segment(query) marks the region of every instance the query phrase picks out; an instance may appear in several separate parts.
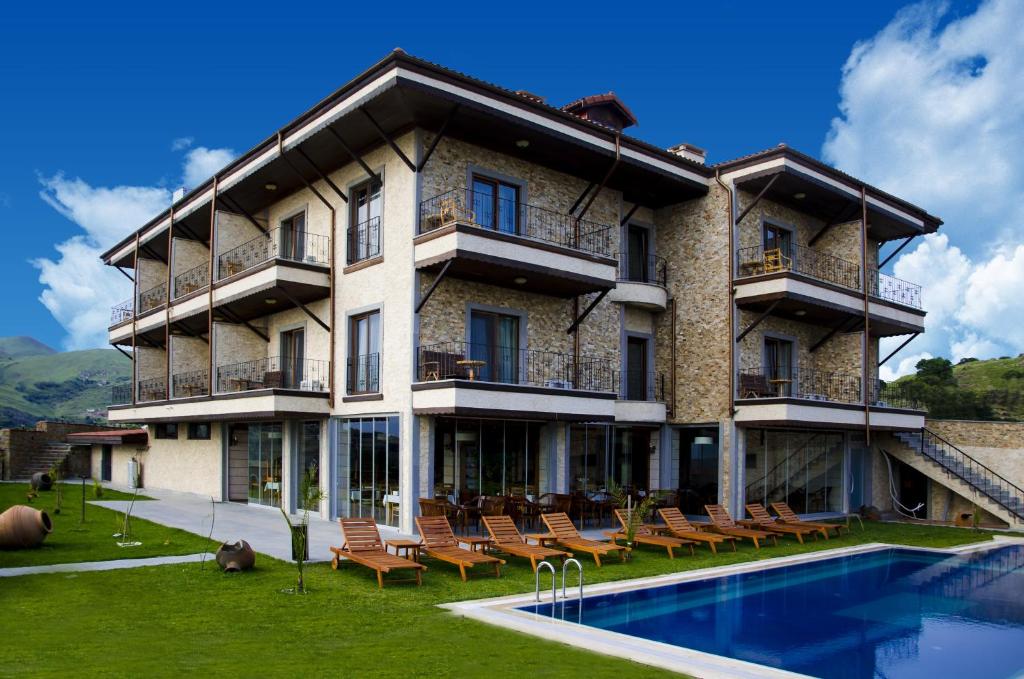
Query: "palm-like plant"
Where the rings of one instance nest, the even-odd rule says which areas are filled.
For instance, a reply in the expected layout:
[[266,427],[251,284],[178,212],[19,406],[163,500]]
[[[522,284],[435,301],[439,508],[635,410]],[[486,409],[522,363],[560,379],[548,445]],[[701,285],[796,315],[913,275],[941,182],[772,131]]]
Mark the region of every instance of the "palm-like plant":
[[608,487],[609,493],[618,506],[626,511],[626,523],[624,530],[627,543],[632,546],[637,532],[651,514],[654,507],[657,503],[657,499],[654,494],[649,493],[637,502],[620,486],[611,480]]
[[282,506],[280,510],[288,525],[291,536],[293,551],[295,555],[298,575],[295,593],[305,593],[304,576],[304,566],[307,543],[310,507],[318,506],[326,496],[319,484],[319,476],[317,466],[313,465],[306,469],[299,481],[298,495],[303,509],[299,524],[293,524],[290,517]]

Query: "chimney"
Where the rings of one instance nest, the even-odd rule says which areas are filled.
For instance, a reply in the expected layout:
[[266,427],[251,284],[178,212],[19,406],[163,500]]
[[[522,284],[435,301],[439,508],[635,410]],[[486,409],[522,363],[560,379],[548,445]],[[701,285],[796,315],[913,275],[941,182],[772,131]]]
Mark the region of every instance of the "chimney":
[[687,159],[701,164],[705,164],[706,158],[706,151],[700,148],[687,143],[682,143],[666,149],[672,153]]
[[619,131],[637,124],[637,119],[613,91],[603,94],[584,97],[562,107],[562,110],[581,118]]
[[188,191],[186,187],[179,187],[173,191],[172,196],[172,204],[176,203],[181,200]]

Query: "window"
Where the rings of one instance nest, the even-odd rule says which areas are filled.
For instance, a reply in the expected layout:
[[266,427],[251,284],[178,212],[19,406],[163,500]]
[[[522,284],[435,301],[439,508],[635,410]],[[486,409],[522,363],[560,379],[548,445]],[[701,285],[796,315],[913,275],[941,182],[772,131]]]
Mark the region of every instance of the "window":
[[629,225],[627,232],[627,274],[626,278],[630,281],[641,282],[649,282],[650,277],[649,256],[649,233],[647,229],[636,225]]
[[[647,363],[648,365],[648,340],[644,338],[627,336],[625,374],[626,372],[625,396],[626,400],[645,401],[649,396]],[[649,395],[653,398],[653,392]]]
[[775,249],[780,250],[782,255],[792,258],[792,234],[790,230],[775,224],[765,222],[763,225],[763,247],[766,252]]
[[303,381],[308,381],[307,366],[304,354],[305,344],[305,335],[303,327],[280,333],[280,360],[281,384],[284,388],[293,389],[302,388]]
[[349,264],[378,256],[381,249],[381,210],[382,184],[377,180],[370,180],[352,190],[349,202],[351,206],[350,225],[348,236],[348,249],[347,260]]
[[379,374],[381,334],[380,329],[380,312],[375,310],[370,312],[352,316],[350,322],[349,351],[349,366],[348,387],[349,393],[375,393],[379,391]]
[[[314,483],[319,487],[321,477],[320,470],[320,447],[321,425],[319,421],[306,421],[295,424],[296,436],[295,436],[297,470],[296,489],[299,490],[306,474],[310,474]],[[298,509],[307,509],[304,504],[305,500],[301,492],[296,492],[297,504]],[[319,507],[314,504],[307,508],[312,511],[319,511]]]
[[374,417],[333,420],[334,438],[337,442],[335,462],[337,473],[336,509],[339,517],[373,517],[380,523],[397,526],[400,495],[399,476],[400,442],[399,418],[395,416]]
[[178,439],[178,425],[175,423],[162,423],[160,424],[156,424],[154,434],[157,439]]
[[792,341],[771,337],[764,337],[764,373],[775,394],[779,396],[791,396],[796,371],[793,362],[794,346]]
[[507,383],[519,383],[519,342],[520,320],[518,316],[485,311],[473,310],[470,315],[470,359],[483,362],[477,369],[478,380]]
[[211,438],[211,429],[209,423],[190,423],[188,426],[188,438],[191,440],[206,440]]
[[306,244],[305,221],[305,213],[302,212],[281,221],[280,228],[280,249],[279,256],[296,261],[302,261],[305,256]]
[[507,233],[519,233],[519,220],[518,216],[519,200],[519,187],[513,184],[490,178],[474,175],[472,183],[472,197],[473,211],[476,223],[483,227]]

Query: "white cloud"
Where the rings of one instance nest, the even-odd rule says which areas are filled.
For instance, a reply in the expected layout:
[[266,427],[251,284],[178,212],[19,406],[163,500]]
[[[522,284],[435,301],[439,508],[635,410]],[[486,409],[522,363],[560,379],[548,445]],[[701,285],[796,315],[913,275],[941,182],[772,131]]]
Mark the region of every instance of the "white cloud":
[[916,371],[916,365],[919,360],[934,358],[928,351],[908,356],[907,356],[898,361],[893,369],[891,362],[880,367],[879,375],[880,379],[888,382]]
[[[927,334],[913,342],[884,368],[890,375],[907,371],[911,352],[958,358],[969,356],[981,358],[1024,351],[1024,286],[1024,209],[1019,199],[1024,182],[1024,160],[1019,153],[1024,138],[1024,3],[1007,0],[988,0],[972,13],[953,19],[946,3],[926,2],[905,7],[879,34],[854,46],[842,72],[840,116],[833,120],[822,151],[826,161],[942,216],[946,223],[938,236],[930,236],[894,263],[894,275],[922,285]],[[895,349],[901,339],[884,340],[882,351]]]
[[[103,265],[100,260],[100,254],[171,204],[171,190],[161,186],[131,186],[95,187],[80,178],[68,179],[62,172],[48,178],[40,178],[42,185],[41,198],[61,214],[79,226],[84,231],[55,246],[57,259],[37,258],[30,261],[40,271],[39,280],[44,287],[39,299],[68,333],[63,345],[69,350],[106,346],[110,307],[131,298],[132,290],[130,282],[113,268]],[[198,147],[186,152],[183,168],[185,184],[197,177],[202,181],[233,158],[233,152],[227,149],[210,149]]]
[[190,147],[194,142],[194,137],[179,137],[172,141],[171,148],[172,151],[178,151],[186,149]]

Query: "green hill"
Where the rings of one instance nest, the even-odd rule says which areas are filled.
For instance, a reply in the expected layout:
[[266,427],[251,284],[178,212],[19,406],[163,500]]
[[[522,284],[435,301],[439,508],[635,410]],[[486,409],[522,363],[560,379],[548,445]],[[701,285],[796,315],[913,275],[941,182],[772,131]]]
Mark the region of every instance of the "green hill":
[[113,350],[101,349],[67,352],[58,352],[31,338],[23,337],[0,338],[0,427],[33,425],[38,419],[69,419],[79,421],[101,420],[109,402],[111,385],[129,382],[130,362],[121,354]]
[[965,358],[955,365],[941,358],[918,361],[916,374],[900,378],[897,382],[908,386],[928,406],[929,416],[939,419],[1024,420],[1024,355],[984,360]]

